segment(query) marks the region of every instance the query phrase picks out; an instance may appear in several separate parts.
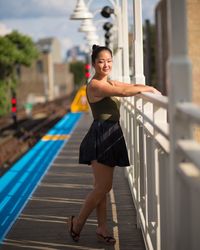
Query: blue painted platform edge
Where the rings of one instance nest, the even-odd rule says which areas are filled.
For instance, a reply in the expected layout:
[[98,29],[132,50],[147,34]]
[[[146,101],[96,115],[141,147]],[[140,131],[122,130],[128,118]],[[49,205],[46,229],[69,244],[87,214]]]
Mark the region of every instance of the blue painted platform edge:
[[[39,177],[37,181],[26,198],[26,199],[21,206],[16,212],[13,216],[12,219],[7,227],[3,229],[1,224],[0,242],[0,246],[8,233],[18,217],[26,205],[29,199],[34,192],[40,182],[57,156],[64,146],[68,141],[69,140],[65,140],[60,143],[60,146],[55,153],[50,159],[50,160],[46,166],[46,167]],[[54,134],[54,130],[56,129],[56,133],[60,133],[59,132],[60,129],[61,131],[68,134],[73,132],[77,125],[83,113],[79,112],[80,113],[69,113],[64,116],[52,129],[49,130],[47,134]],[[37,146],[37,144],[41,143],[41,139],[38,143],[17,162],[13,165],[13,167],[17,164],[19,164],[20,160],[27,156],[27,154]],[[63,124],[64,125],[66,125],[65,121],[69,121],[68,126],[70,123],[70,127],[66,126],[64,129],[66,131],[63,131]],[[6,174],[1,177],[0,180],[0,185],[1,187],[1,182],[3,178],[6,178]],[[9,215],[10,211],[11,210],[7,210],[6,211]],[[8,172],[9,174],[9,171],[12,171],[12,167]],[[12,198],[14,199],[14,195]],[[0,216],[1,218],[1,214],[0,212]]]

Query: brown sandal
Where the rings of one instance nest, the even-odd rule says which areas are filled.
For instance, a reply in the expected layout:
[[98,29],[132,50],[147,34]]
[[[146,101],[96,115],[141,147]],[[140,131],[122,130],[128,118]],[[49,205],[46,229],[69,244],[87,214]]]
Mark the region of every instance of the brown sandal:
[[116,242],[115,238],[111,236],[103,236],[102,234],[96,233],[97,237],[98,240],[105,243],[105,244],[110,245],[114,245]]
[[73,219],[76,217],[74,216],[70,216],[68,222],[68,230],[71,237],[75,242],[78,242],[80,235],[81,234],[79,234],[75,232],[74,233],[73,226]]

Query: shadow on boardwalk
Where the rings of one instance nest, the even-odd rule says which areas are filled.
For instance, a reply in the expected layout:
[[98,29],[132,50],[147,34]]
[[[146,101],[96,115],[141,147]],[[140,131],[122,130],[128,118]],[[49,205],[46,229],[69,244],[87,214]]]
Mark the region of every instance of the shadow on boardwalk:
[[109,222],[109,227],[117,241],[116,246],[107,246],[97,241],[95,233],[97,222],[95,212],[91,214],[82,232],[80,240],[77,244],[68,235],[66,222],[68,217],[73,214],[77,214],[83,203],[85,197],[92,188],[93,180],[90,166],[78,164],[78,157],[79,143],[88,129],[91,122],[90,116],[86,114],[81,119],[68,142],[65,145],[57,156],[43,179],[30,199],[25,208],[7,236],[0,249],[10,249],[14,250],[23,249],[63,249],[67,250],[78,249],[82,250],[107,249],[136,250],[141,250],[145,249],[142,237],[141,231],[136,228],[136,212],[132,200],[127,181],[125,177],[123,168],[116,167],[113,188],[109,195],[108,214]]

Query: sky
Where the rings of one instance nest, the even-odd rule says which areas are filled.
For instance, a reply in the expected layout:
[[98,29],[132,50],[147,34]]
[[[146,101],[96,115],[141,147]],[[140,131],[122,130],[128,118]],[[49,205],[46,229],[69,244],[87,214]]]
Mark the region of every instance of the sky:
[[[84,34],[78,31],[81,23],[80,21],[70,20],[70,16],[73,12],[76,5],[77,0],[5,0],[0,0],[0,35],[3,35],[13,30],[17,30],[22,33],[31,36],[35,42],[39,39],[49,37],[57,37],[61,43],[62,49],[62,54],[65,54],[65,50],[66,51],[74,46],[79,45],[85,46],[86,43]],[[154,19],[154,10],[156,3],[157,5],[158,0],[142,0],[143,10],[142,12],[143,16],[143,20],[150,19],[153,23]],[[89,6],[89,10],[93,13],[103,8],[103,6],[108,5],[112,7],[109,0],[93,0]],[[132,4],[133,0],[128,0],[129,4],[129,18],[131,23],[132,8]],[[93,21],[97,21],[103,18],[98,13]],[[85,0],[86,5],[89,0]],[[107,21],[105,18],[105,22]]]

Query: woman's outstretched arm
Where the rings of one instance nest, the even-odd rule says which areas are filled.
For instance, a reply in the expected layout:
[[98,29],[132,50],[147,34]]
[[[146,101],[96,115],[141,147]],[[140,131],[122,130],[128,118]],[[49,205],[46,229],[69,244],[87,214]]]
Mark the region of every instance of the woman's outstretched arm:
[[149,86],[149,85],[134,83],[129,83],[121,82],[114,80],[110,80],[111,83],[115,86],[121,87],[122,86],[130,86],[128,85],[133,84],[135,86]]
[[111,81],[112,85],[106,82],[99,82],[98,80],[94,79],[91,82],[90,87],[90,91],[94,93],[92,94],[97,97],[103,97],[101,98],[108,96],[115,96],[124,97],[133,96],[142,92],[148,92],[156,94],[161,94],[158,90],[151,86],[140,84],[130,84],[126,83],[114,82]]

